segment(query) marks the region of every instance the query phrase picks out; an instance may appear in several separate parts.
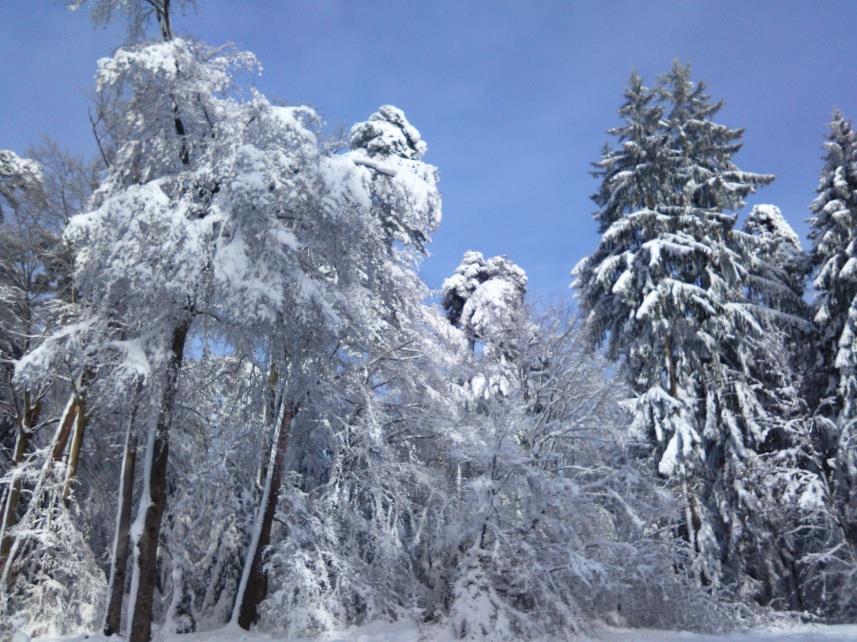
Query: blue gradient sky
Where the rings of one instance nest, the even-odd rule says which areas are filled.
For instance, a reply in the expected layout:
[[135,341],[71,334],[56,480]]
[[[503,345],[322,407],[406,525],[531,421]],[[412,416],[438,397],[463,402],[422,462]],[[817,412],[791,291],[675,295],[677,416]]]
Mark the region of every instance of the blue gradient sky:
[[[568,297],[569,269],[597,243],[588,196],[596,187],[588,172],[615,117],[627,76],[634,67],[651,83],[676,57],[692,63],[695,77],[706,81],[713,96],[727,100],[720,121],[747,129],[739,164],[746,170],[776,173],[777,181],[749,201],[777,203],[802,236],[820,165],[821,143],[833,106],[857,119],[857,2],[761,0],[676,1],[458,0],[200,0],[198,13],[176,18],[176,29],[214,44],[230,41],[257,54],[266,70],[257,83],[267,95],[317,107],[331,128],[361,120],[384,102],[402,107],[430,144],[427,159],[441,168],[445,219],[422,270],[430,286],[437,287],[467,249],[507,255],[528,270],[533,294]],[[75,150],[94,151],[86,114],[95,61],[121,43],[122,28],[94,29],[84,11],[71,15],[55,0],[4,0],[0,12],[0,145],[22,153],[44,133]]]

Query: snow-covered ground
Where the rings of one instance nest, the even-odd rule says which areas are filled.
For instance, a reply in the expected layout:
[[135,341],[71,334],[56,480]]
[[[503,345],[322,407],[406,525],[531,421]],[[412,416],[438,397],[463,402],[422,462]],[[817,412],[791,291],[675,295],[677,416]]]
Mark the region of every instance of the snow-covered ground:
[[801,625],[784,629],[726,634],[708,635],[677,631],[637,630],[613,630],[596,639],[612,642],[747,642],[773,641],[804,642],[836,642],[857,641],[857,625],[820,626],[816,625]]
[[[776,642],[846,642],[857,641],[857,625],[822,626],[812,625],[800,625],[785,629],[727,634],[709,635],[678,631],[640,630],[611,629],[603,632],[596,637],[580,637],[581,642],[588,640],[610,642]],[[409,624],[375,623],[348,631],[327,635],[318,642],[453,642],[453,638],[440,627],[430,628],[419,628]],[[303,638],[286,640],[261,633],[250,633],[238,628],[225,628],[217,631],[184,635],[174,635],[155,638],[159,642],[311,642]],[[113,642],[118,638],[107,638],[101,635],[84,635],[71,637],[43,639],[38,642]],[[21,642],[26,642],[27,638],[21,638]]]

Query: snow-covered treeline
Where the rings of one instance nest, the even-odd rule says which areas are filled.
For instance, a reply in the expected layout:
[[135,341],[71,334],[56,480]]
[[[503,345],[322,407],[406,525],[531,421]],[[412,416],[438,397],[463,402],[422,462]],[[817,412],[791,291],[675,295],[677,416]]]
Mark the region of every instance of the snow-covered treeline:
[[[631,76],[620,112],[622,124],[609,132],[617,143],[606,147],[594,170],[601,186],[593,198],[602,239],[593,255],[582,260],[573,272],[590,342],[603,346],[633,394],[633,434],[646,444],[643,452],[672,488],[686,515],[679,530],[691,549],[691,566],[702,585],[722,586],[739,599],[791,610],[810,611],[835,619],[852,619],[856,616],[857,542],[855,538],[855,447],[850,409],[853,394],[849,362],[855,346],[850,323],[857,284],[851,271],[857,206],[857,146],[848,121],[835,114],[827,147],[827,159],[812,207],[812,252],[804,255],[798,238],[775,205],[758,205],[736,226],[745,198],[774,178],[741,170],[731,159],[741,146],[742,132],[714,121],[722,103],[710,100],[703,83],[693,83],[687,66],[678,63],[650,89],[637,74]],[[808,272],[815,271],[815,301],[809,306],[803,298]]]
[[[111,57],[98,61],[92,127],[100,154],[90,162],[46,142],[27,159],[0,149],[0,440],[3,474],[0,531],[0,635],[118,634],[135,642],[228,626],[306,637],[381,620],[428,626],[458,639],[564,639],[608,625],[723,631],[795,610],[838,621],[854,618],[857,583],[857,466],[853,420],[856,272],[857,138],[844,117],[835,116],[814,213],[810,255],[775,206],[757,206],[735,227],[745,197],[774,178],[739,170],[732,161],[742,133],[713,121],[719,107],[679,63],[651,89],[632,75],[615,138],[595,167],[601,245],[574,270],[582,317],[566,308],[528,305],[526,272],[507,257],[467,252],[434,303],[417,270],[441,221],[439,171],[424,160],[428,145],[400,108],[386,104],[332,140],[314,108],[277,105],[252,86],[261,66],[253,54],[175,34],[171,0],[77,0],[71,8],[88,4],[97,22],[126,18],[130,37]],[[814,305],[804,301],[808,273],[816,273]]]

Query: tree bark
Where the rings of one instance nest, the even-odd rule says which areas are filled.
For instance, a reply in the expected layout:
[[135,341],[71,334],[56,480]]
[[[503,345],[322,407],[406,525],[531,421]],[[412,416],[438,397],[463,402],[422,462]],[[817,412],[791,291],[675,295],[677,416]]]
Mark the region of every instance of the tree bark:
[[672,351],[672,346],[669,337],[665,340],[665,353],[668,373],[669,389],[670,394],[673,398],[677,398],[677,384],[678,386],[675,360]]
[[263,554],[270,541],[270,537],[281,485],[290,427],[292,422],[298,411],[298,404],[288,401],[282,411],[282,417],[273,440],[269,458],[266,483],[257,514],[253,535],[249,546],[231,620],[247,631],[258,619],[258,607],[268,594],[268,579],[263,568]]
[[129,540],[132,498],[136,459],[136,438],[133,434],[133,420],[129,424],[124,453],[120,479],[120,501],[117,513],[117,520],[111,565],[108,604],[104,627],[104,634],[108,636],[121,633],[121,615],[129,552]]
[[83,440],[87,423],[87,418],[84,400],[82,396],[77,398],[77,408],[74,433],[71,444],[62,495],[62,501],[68,506],[71,490],[75,480],[78,467]]
[[[276,390],[278,379],[278,371],[275,364],[272,363],[269,369],[265,394],[263,412],[263,424],[266,428],[275,423],[278,412],[278,402]],[[256,486],[261,493],[264,489],[267,477],[268,466],[269,462],[267,458],[263,457],[258,468],[257,475]],[[266,430],[265,441],[265,450],[270,453],[272,435],[269,430]]]
[[170,0],[161,0],[160,6],[156,8],[157,18],[161,32],[164,41],[170,41],[173,37],[171,23]]
[[134,565],[129,606],[132,612],[129,634],[129,642],[149,642],[151,635],[151,619],[157,568],[158,545],[161,524],[166,505],[167,473],[169,442],[169,430],[172,423],[180,371],[182,366],[184,349],[192,318],[188,316],[173,329],[171,353],[167,364],[161,403],[156,425],[150,430],[143,472],[144,476],[143,489],[137,516],[131,530],[134,541]]
[[57,431],[52,442],[51,461],[58,462],[62,459],[66,446],[68,442],[68,438],[71,433],[71,429],[75,422],[78,409],[78,396],[73,393],[60,420]]

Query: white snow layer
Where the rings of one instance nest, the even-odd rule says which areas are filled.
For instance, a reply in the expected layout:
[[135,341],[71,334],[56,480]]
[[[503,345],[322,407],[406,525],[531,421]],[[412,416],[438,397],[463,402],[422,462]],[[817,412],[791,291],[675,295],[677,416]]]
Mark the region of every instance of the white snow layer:
[[[828,626],[814,625],[800,625],[763,631],[710,634],[700,634],[682,631],[671,631],[640,629],[606,629],[593,636],[583,636],[576,638],[582,642],[602,640],[608,642],[755,642],[763,641],[808,642],[842,642],[857,641],[857,624]],[[441,625],[423,626],[407,623],[388,623],[378,622],[338,632],[331,633],[316,639],[326,642],[451,642],[455,640],[447,628]],[[310,642],[310,638],[281,638],[257,632],[249,632],[230,626],[214,631],[181,635],[172,634],[164,635],[154,634],[153,639],[158,642]],[[41,642],[109,642],[116,639],[97,634],[69,637],[42,639]],[[22,642],[27,642],[27,638],[21,638]]]

